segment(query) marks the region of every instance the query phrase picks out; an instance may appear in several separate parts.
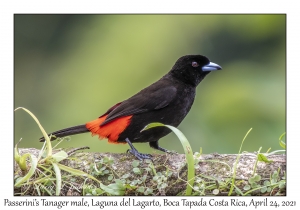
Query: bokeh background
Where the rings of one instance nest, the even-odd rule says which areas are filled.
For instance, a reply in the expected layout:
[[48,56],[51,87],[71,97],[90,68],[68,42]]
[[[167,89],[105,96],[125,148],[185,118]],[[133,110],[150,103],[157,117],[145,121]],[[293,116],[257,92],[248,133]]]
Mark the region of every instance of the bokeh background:
[[[224,70],[210,73],[197,88],[197,95],[191,111],[179,127],[189,140],[194,151],[198,151],[201,146],[204,153],[237,153],[244,136],[249,129],[253,128],[242,147],[244,151],[256,151],[262,146],[263,153],[270,147],[274,150],[280,149],[278,138],[286,130],[286,91],[286,15],[280,15],[14,15],[14,108],[21,106],[28,109],[34,113],[48,132],[84,123],[101,115],[113,105],[129,97],[157,80],[167,72],[178,58],[187,54],[204,54],[212,61],[222,66]],[[20,147],[32,147],[41,148],[42,144],[37,141],[42,134],[33,120],[25,111],[16,111],[14,115],[14,142],[23,137]],[[127,145],[108,144],[106,140],[101,141],[89,134],[73,135],[70,141],[61,142],[60,147],[70,147],[91,146],[91,151],[108,152],[124,152],[128,149]],[[174,134],[170,134],[159,141],[162,147],[183,153],[180,142]],[[146,144],[134,144],[140,152],[152,153],[154,151]]]

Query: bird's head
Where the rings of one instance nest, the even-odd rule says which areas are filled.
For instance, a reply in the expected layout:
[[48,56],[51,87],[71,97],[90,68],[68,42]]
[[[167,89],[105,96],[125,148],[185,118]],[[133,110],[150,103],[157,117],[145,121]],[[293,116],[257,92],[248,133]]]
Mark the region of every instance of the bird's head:
[[194,86],[197,86],[201,81],[209,72],[223,69],[219,65],[212,62],[206,57],[201,55],[187,55],[179,58],[171,69],[170,74],[181,81]]

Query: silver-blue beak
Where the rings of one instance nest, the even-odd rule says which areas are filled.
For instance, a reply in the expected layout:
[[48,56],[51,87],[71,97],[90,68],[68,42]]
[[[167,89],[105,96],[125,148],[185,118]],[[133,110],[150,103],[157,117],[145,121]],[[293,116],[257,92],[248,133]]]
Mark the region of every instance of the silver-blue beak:
[[222,67],[215,63],[211,62],[209,64],[202,67],[202,71],[208,71],[221,70],[222,68]]

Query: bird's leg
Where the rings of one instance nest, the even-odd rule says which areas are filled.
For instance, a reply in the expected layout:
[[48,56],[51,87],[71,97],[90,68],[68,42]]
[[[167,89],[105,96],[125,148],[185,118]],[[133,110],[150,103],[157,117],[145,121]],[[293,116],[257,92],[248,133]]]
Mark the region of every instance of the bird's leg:
[[168,153],[172,153],[172,152],[159,146],[158,143],[158,141],[151,141],[153,142],[149,142],[150,147],[156,149],[156,150],[160,150],[160,151]]
[[135,147],[133,145],[127,137],[125,140],[129,145],[131,149],[127,150],[127,152],[129,152],[134,155],[134,156],[140,160],[147,159],[151,159],[151,155],[149,154],[147,154],[139,153]]

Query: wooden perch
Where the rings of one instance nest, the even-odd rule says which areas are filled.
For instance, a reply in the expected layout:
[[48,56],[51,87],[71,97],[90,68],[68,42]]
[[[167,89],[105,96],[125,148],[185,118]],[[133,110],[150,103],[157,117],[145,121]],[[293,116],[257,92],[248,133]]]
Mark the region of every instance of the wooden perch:
[[[106,186],[119,180],[125,182],[126,186],[132,186],[126,188],[125,195],[183,195],[186,188],[187,167],[184,154],[153,154],[153,162],[145,161],[139,162],[130,154],[100,153],[76,151],[67,159],[60,162],[60,163],[72,168],[80,170],[94,176]],[[259,162],[257,164],[255,174],[260,175],[261,178],[256,179],[253,185],[253,174],[257,159],[257,155],[248,153],[240,156],[235,177],[235,186],[232,195],[240,194],[238,188],[243,194],[247,192],[251,195],[285,195],[285,184],[286,158],[285,154],[267,156],[271,163]],[[237,158],[237,154],[208,154],[195,157],[196,169],[196,174],[193,193],[196,195],[228,195],[231,186],[235,163]],[[99,183],[85,177],[72,175],[62,171],[63,181],[61,195],[85,195],[88,191],[83,192],[87,185],[91,188],[100,189]],[[25,184],[20,187],[15,187],[14,191],[15,195],[47,195],[49,191],[38,190],[37,187],[41,187],[43,183],[33,181],[43,174],[48,174],[40,166],[38,172],[32,176],[30,184]],[[39,150],[33,148],[19,149],[21,155],[28,153],[38,156]],[[15,162],[14,172],[16,176],[23,176],[27,172],[23,172]],[[46,187],[53,186],[55,191],[55,174],[52,174],[52,176]],[[265,190],[261,190],[266,182],[270,181],[269,187],[265,186]],[[101,194],[101,190],[95,190]],[[51,166],[47,166],[52,170]],[[103,195],[108,194],[104,192]]]

